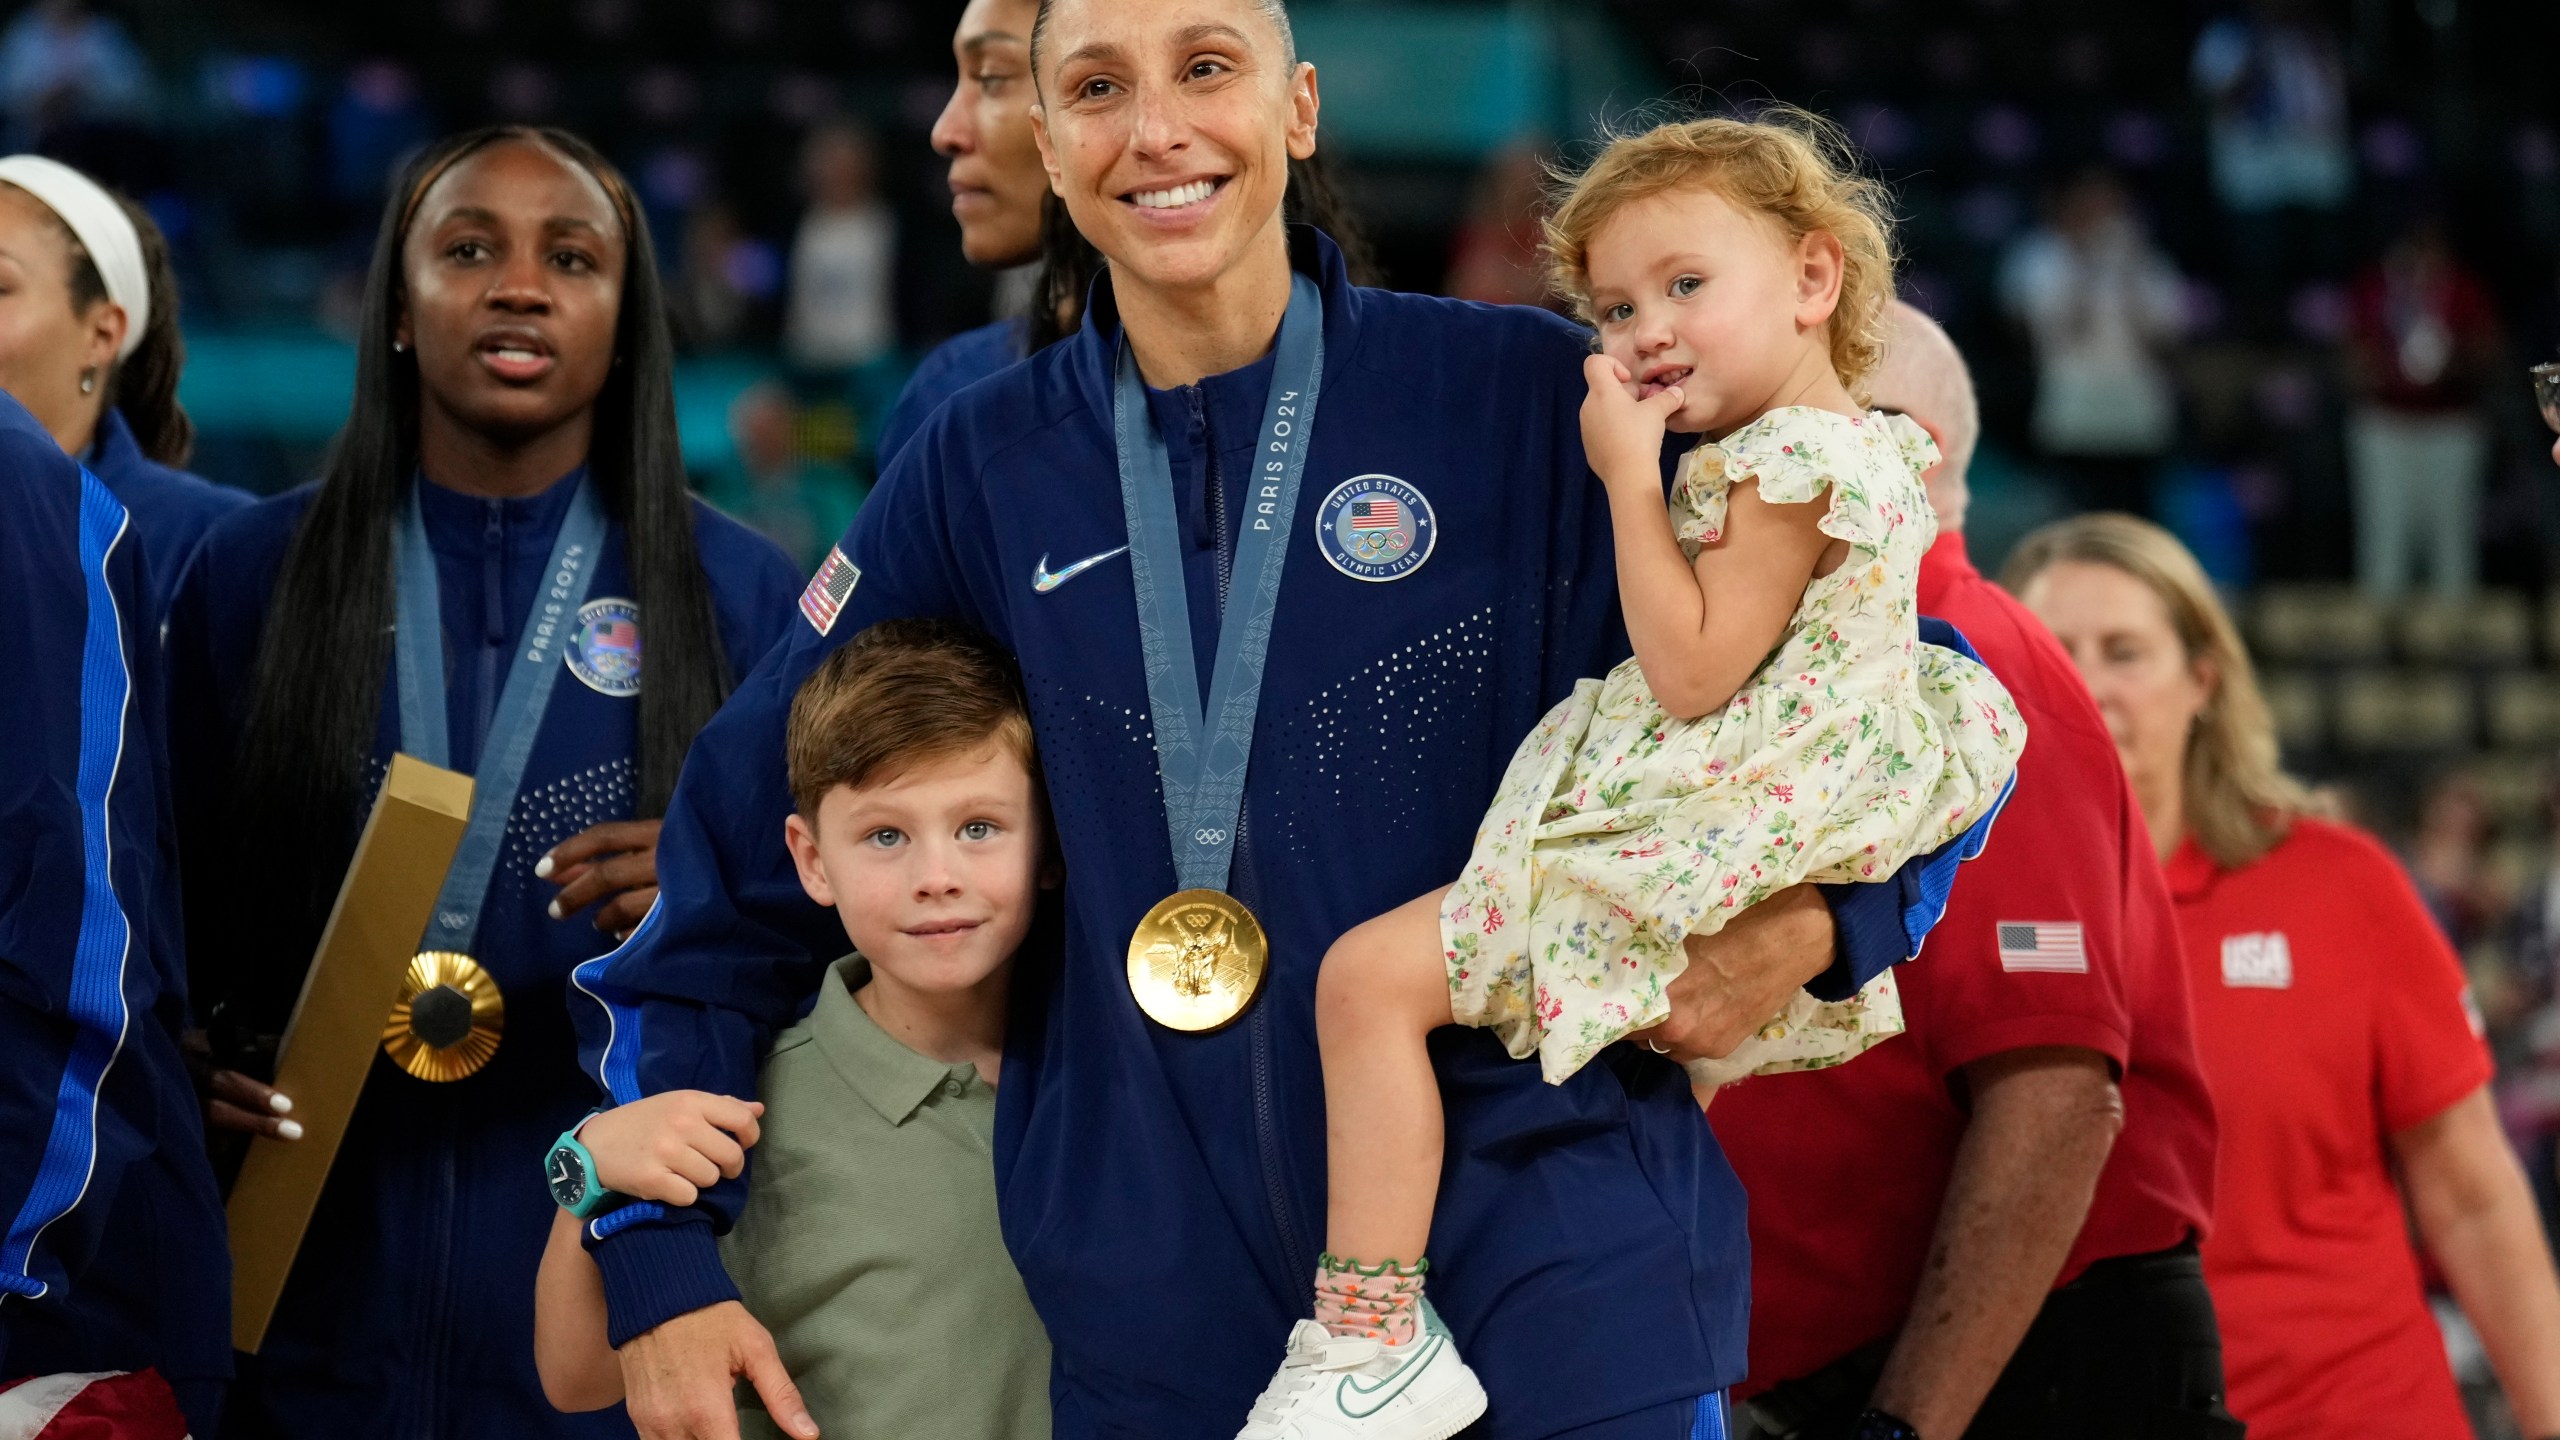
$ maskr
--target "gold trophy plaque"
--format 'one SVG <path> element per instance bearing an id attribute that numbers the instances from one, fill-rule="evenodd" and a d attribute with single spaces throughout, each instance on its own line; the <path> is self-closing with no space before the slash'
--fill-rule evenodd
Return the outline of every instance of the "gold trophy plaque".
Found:
<path id="1" fill-rule="evenodd" d="M 472 779 L 401 754 L 394 756 L 321 937 L 279 1051 L 275 1088 L 294 1099 L 293 1116 L 305 1133 L 294 1141 L 255 1136 L 226 1206 L 234 1269 L 233 1344 L 251 1354 L 260 1348 L 296 1253 L 383 1037 L 385 1017 L 393 1007 L 471 813 Z"/>

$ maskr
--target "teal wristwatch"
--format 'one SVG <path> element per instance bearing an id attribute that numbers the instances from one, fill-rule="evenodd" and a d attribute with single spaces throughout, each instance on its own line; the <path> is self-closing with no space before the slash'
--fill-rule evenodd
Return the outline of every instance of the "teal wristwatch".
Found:
<path id="1" fill-rule="evenodd" d="M 545 1160 L 545 1178 L 552 1197 L 560 1208 L 582 1221 L 620 1205 L 627 1197 L 604 1188 L 598 1178 L 594 1158 L 576 1135 L 586 1122 L 585 1118 L 558 1137 Z"/>

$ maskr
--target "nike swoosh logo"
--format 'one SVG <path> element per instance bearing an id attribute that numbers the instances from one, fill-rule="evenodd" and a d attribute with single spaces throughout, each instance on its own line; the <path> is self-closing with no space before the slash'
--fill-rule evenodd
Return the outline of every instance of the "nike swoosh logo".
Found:
<path id="1" fill-rule="evenodd" d="M 1035 565 L 1032 584 L 1035 593 L 1045 594 L 1050 592 L 1094 566 L 1125 553 L 1129 547 L 1125 545 L 1081 559 L 1053 572 L 1047 568 L 1047 554 L 1043 554 Z"/>
<path id="2" fill-rule="evenodd" d="M 1354 1419 L 1365 1419 L 1377 1413 L 1407 1388 L 1428 1365 L 1445 1343 L 1442 1337 L 1432 1336 L 1418 1352 L 1396 1371 L 1372 1385 L 1361 1385 L 1356 1377 L 1344 1377 L 1337 1389 L 1337 1404 L 1344 1414 Z M 1363 1408 L 1355 1408 L 1351 1401 L 1355 1397 L 1368 1402 Z"/>

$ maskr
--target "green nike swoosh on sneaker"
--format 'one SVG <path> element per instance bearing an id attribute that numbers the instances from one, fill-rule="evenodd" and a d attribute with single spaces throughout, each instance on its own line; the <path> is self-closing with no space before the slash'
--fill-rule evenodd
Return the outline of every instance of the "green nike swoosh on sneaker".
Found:
<path id="1" fill-rule="evenodd" d="M 1336 1404 L 1345 1415 L 1353 1419 L 1366 1419 L 1375 1414 L 1412 1384 L 1446 1345 L 1445 1337 L 1434 1335 L 1394 1372 L 1371 1385 L 1362 1385 L 1357 1376 L 1347 1376 L 1337 1385 Z M 1351 1402 L 1354 1396 L 1369 1403 L 1363 1408 L 1355 1408 Z"/>

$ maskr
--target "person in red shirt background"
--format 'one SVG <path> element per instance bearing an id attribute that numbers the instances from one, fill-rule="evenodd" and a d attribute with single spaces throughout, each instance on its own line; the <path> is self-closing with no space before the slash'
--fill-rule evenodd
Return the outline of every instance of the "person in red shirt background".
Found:
<path id="1" fill-rule="evenodd" d="M 2256 1439 L 2467 1436 L 2469 1427 L 2423 1287 L 2403 1207 L 2483 1340 L 2525 1436 L 2560 1436 L 2560 1289 L 2523 1173 L 2499 1128 L 2485 1086 L 2492 1069 L 2460 966 L 2397 863 L 2368 835 L 2311 815 L 2308 795 L 2279 770 L 2272 722 L 2236 633 L 2197 561 L 2165 530 L 2130 516 L 2100 514 L 2064 520 L 2021 541 L 2005 578 L 2059 637 L 2092 687 L 2165 862 L 2183 939 L 2199 1044 L 2222 1123 L 2219 1207 L 2202 1257 L 2223 1321 L 2231 1405 Z"/>
<path id="2" fill-rule="evenodd" d="M 2032 616 L 1973 569 L 1962 536 L 1965 468 L 1978 430 L 1970 380 L 1946 335 L 1918 311 L 1900 305 L 1874 397 L 1930 429 L 1945 458 L 1927 477 L 1943 533 L 1920 574 L 1920 609 L 1959 628 L 2016 697 L 2031 732 L 2013 796 L 1981 857 L 1965 867 L 1924 954 L 1898 972 L 1909 1032 L 1836 1069 L 1749 1079 L 1718 1094 L 1710 1118 L 1749 1196 L 1755 1302 L 1740 1434 L 1776 1437 L 2229 1437 L 2242 1430 L 2221 1407 L 2222 1371 L 2214 1314 L 2194 1249 L 2211 1209 L 2215 1116 L 2195 1059 L 2172 914 L 2147 834 L 2106 729 L 2066 656 Z"/>

